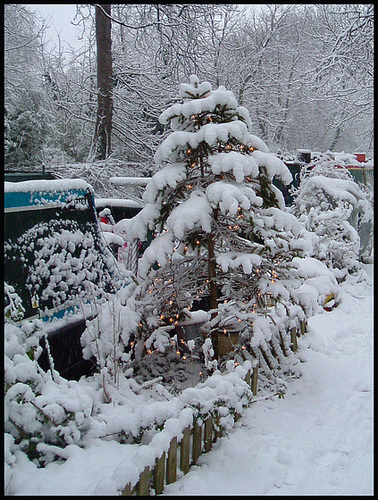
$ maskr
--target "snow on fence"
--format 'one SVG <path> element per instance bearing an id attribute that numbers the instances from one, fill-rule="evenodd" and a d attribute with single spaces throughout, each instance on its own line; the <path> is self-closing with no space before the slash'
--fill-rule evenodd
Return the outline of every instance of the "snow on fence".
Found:
<path id="1" fill-rule="evenodd" d="M 204 412 L 200 410 L 194 410 L 193 406 L 184 408 L 178 417 L 171 418 L 166 421 L 162 430 L 154 436 L 148 445 L 141 445 L 137 448 L 132 465 L 126 463 L 124 473 L 127 482 L 122 492 L 122 496 L 149 496 L 151 492 L 156 495 L 161 494 L 165 486 L 174 482 L 181 476 L 189 471 L 191 466 L 196 464 L 202 453 L 210 452 L 214 443 L 241 418 L 244 409 L 248 404 L 242 405 L 241 400 L 230 409 L 230 401 L 226 412 L 224 406 L 215 404 L 212 408 Z M 307 325 L 306 321 L 301 321 L 299 329 L 295 328 L 291 329 L 286 340 L 281 338 L 282 342 L 276 343 L 268 343 L 268 349 L 261 346 L 255 347 L 253 363 L 246 361 L 243 366 L 238 366 L 238 376 L 241 376 L 251 394 L 249 404 L 260 401 L 261 397 L 256 400 L 259 369 L 271 374 L 276 366 L 271 361 L 272 357 L 279 361 L 297 352 L 298 346 L 297 339 L 307 331 Z M 224 415 L 231 416 L 234 423 L 230 424 L 229 418 L 225 420 Z M 264 399 L 278 395 L 277 393 L 263 398 Z M 118 474 L 122 473 L 118 468 Z"/>

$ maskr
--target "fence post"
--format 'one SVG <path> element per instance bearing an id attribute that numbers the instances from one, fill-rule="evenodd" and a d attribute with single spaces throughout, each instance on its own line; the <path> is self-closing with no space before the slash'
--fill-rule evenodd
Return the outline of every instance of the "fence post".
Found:
<path id="1" fill-rule="evenodd" d="M 153 484 L 155 492 L 156 495 L 160 494 L 163 492 L 164 486 L 165 466 L 166 456 L 166 452 L 163 452 L 162 456 L 158 459 L 157 459 L 154 470 L 153 480 Z"/>
<path id="2" fill-rule="evenodd" d="M 189 471 L 190 465 L 190 440 L 191 430 L 190 426 L 189 426 L 184 429 L 183 434 L 183 438 L 180 445 L 180 467 L 181 471 L 185 474 Z"/>
<path id="3" fill-rule="evenodd" d="M 170 484 L 176 481 L 177 477 L 177 437 L 174 437 L 171 442 L 170 445 L 168 452 L 167 462 L 166 479 L 167 484 Z"/>
<path id="4" fill-rule="evenodd" d="M 194 419 L 193 426 L 193 435 L 192 456 L 192 463 L 195 464 L 197 463 L 198 459 L 202 452 L 202 425 L 199 425 L 197 421 L 195 420 Z"/>

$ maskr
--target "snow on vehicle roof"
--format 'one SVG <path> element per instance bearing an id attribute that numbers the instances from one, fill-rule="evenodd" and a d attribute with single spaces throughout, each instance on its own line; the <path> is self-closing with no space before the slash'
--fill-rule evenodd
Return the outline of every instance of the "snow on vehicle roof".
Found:
<path id="1" fill-rule="evenodd" d="M 71 190 L 75 189 L 82 190 L 92 189 L 91 185 L 85 181 L 81 179 L 56 179 L 52 180 L 33 180 L 18 182 L 4 182 L 4 188 L 5 192 L 22 192 L 39 191 L 37 192 L 46 191 L 58 191 Z"/>
<path id="2" fill-rule="evenodd" d="M 144 203 L 133 200 L 120 198 L 95 198 L 95 206 L 99 208 L 100 207 L 114 206 L 117 207 L 142 207 Z"/>

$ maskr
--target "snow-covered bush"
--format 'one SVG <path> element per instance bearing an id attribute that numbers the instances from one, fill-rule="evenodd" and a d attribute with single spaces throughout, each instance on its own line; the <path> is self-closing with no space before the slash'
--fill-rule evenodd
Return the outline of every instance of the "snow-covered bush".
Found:
<path id="1" fill-rule="evenodd" d="M 5 326 L 5 356 L 4 373 L 5 395 L 5 421 L 4 430 L 13 452 L 20 450 L 40 466 L 51 460 L 53 456 L 46 456 L 39 448 L 40 443 L 50 444 L 63 448 L 70 444 L 78 444 L 86 427 L 87 419 L 91 414 L 93 407 L 93 398 L 89 391 L 80 390 L 77 382 L 64 380 L 52 367 L 48 372 L 43 371 L 37 362 L 42 350 L 39 342 L 44 335 L 44 324 L 39 320 L 24 323 L 22 328 L 7 322 Z"/>
<path id="2" fill-rule="evenodd" d="M 120 372 L 127 371 L 130 358 L 130 353 L 126 351 L 130 348 L 130 332 L 137 327 L 139 319 L 134 310 L 125 304 L 127 299 L 131 294 L 134 288 L 132 281 L 127 286 L 119 290 L 113 294 L 107 294 L 105 302 L 97 303 L 95 300 L 91 305 L 93 313 L 86 321 L 86 327 L 81 337 L 81 344 L 83 348 L 83 355 L 84 359 L 95 359 L 98 371 L 102 374 L 102 383 L 105 396 L 107 383 L 118 386 Z"/>
<path id="3" fill-rule="evenodd" d="M 299 219 L 308 231 L 315 233 L 319 239 L 314 248 L 313 256 L 326 263 L 338 279 L 344 279 L 348 272 L 352 272 L 359 268 L 361 259 L 371 254 L 372 242 L 372 208 L 366 193 L 354 180 L 341 161 L 332 159 L 329 155 L 323 155 L 302 171 L 300 186 L 296 194 L 293 207 L 293 212 Z"/>

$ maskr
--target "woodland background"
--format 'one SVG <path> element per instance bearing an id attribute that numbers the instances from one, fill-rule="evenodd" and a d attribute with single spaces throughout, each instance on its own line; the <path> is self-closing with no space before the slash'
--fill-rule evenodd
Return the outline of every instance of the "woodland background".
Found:
<path id="1" fill-rule="evenodd" d="M 268 4 L 257 10 L 236 4 L 145 4 L 79 5 L 73 22 L 82 27 L 88 41 L 82 49 L 63 52 L 62 47 L 51 49 L 46 40 L 46 21 L 25 4 L 6 4 L 4 8 L 4 42 L 5 169 L 41 168 L 42 163 L 68 175 L 87 177 L 90 169 L 89 182 L 104 175 L 150 175 L 154 173 L 153 154 L 168 132 L 157 120 L 161 112 L 174 102 L 178 85 L 194 74 L 216 87 L 223 85 L 234 93 L 239 103 L 249 110 L 253 125 L 253 132 L 267 143 L 271 151 L 285 155 L 300 148 L 318 151 L 373 152 L 373 4 L 352 4 L 290 5 Z M 106 194 L 108 186 L 96 185 L 101 194 Z M 98 145 L 102 133 L 105 146 Z"/>

